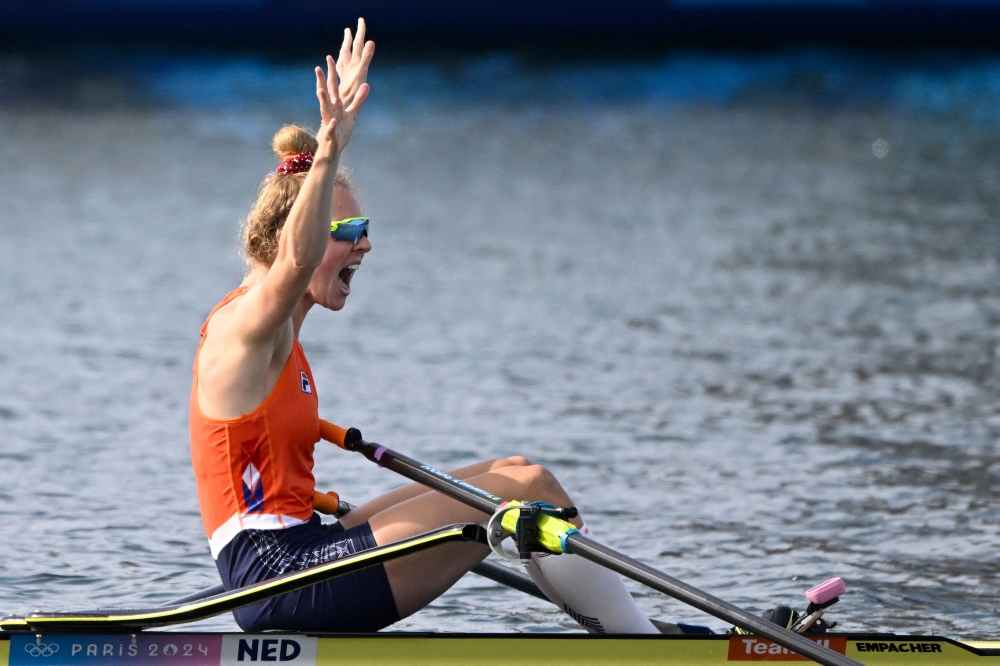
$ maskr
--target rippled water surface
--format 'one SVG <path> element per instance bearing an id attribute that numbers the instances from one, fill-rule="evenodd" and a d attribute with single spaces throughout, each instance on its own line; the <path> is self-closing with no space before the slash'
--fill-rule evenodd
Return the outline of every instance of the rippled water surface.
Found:
<path id="1" fill-rule="evenodd" d="M 552 468 L 570 491 L 600 540 L 755 612 L 778 603 L 804 605 L 802 590 L 831 576 L 844 576 L 850 591 L 831 614 L 845 628 L 997 638 L 1000 343 L 1000 59 L 974 56 L 862 56 L 828 52 L 745 56 L 678 55 L 612 64 L 563 63 L 505 56 L 433 61 L 375 60 L 372 97 L 346 157 L 362 187 L 374 241 L 344 312 L 312 314 L 301 335 L 317 379 L 322 415 L 439 467 L 518 452 Z M 275 128 L 292 121 L 314 124 L 311 63 L 274 63 L 260 58 L 90 54 L 78 61 L 7 54 L 0 59 L 0 612 L 159 603 L 218 581 L 198 513 L 188 450 L 186 405 L 198 328 L 211 307 L 242 278 L 235 237 L 262 177 L 276 165 L 267 146 Z M 575 631 L 553 607 L 469 575 L 433 605 L 396 626 L 414 630 Z M 389 472 L 328 446 L 317 453 L 318 483 L 357 503 L 399 483 Z M 644 609 L 657 618 L 725 626 L 670 599 L 632 587 Z M 228 616 L 203 626 L 234 629 Z"/>

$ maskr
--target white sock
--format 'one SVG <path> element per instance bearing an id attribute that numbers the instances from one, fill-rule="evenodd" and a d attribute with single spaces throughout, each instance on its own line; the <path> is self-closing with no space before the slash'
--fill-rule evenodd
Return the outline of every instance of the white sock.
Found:
<path id="1" fill-rule="evenodd" d="M 533 553 L 530 561 L 525 565 L 529 575 L 550 600 L 562 609 L 590 633 L 601 634 L 658 634 L 659 632 L 640 609 L 617 574 L 579 556 L 568 554 L 553 555 Z M 580 529 L 581 535 L 591 536 L 589 528 L 584 524 Z"/>

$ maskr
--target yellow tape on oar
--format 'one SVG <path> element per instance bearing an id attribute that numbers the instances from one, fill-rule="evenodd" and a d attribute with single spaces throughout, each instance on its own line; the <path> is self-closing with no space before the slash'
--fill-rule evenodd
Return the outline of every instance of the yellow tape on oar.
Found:
<path id="1" fill-rule="evenodd" d="M 547 514 L 543 506 L 541 511 L 536 517 L 535 522 L 537 531 L 535 540 L 538 546 L 552 553 L 558 554 L 567 553 L 566 540 L 571 534 L 579 533 L 578 529 L 571 523 L 558 517 Z M 516 534 L 520 508 L 524 503 L 517 501 L 510 501 L 499 510 L 504 512 L 500 522 L 503 528 L 508 532 Z"/>
<path id="2" fill-rule="evenodd" d="M 0 630 L 7 632 L 30 631 L 91 631 L 96 629 L 116 631 L 154 627 L 197 621 L 311 585 L 441 544 L 452 542 L 478 540 L 479 526 L 472 524 L 460 524 L 446 527 L 283 575 L 262 582 L 209 597 L 162 608 L 102 609 L 86 611 L 47 613 L 39 611 L 24 617 L 11 616 L 0 619 Z"/>

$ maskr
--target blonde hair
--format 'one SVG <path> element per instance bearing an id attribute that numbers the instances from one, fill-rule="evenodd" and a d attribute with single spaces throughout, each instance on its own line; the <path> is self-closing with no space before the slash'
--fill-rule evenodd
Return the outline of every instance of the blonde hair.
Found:
<path id="1" fill-rule="evenodd" d="M 260 185 L 258 197 L 243 226 L 243 257 L 251 269 L 255 263 L 269 267 L 276 257 L 278 248 L 278 233 L 283 226 L 307 176 L 306 172 L 285 174 L 270 173 Z M 302 153 L 315 153 L 318 147 L 315 137 L 303 128 L 293 125 L 281 127 L 272 140 L 273 151 L 280 161 Z M 341 166 L 336 176 L 335 186 L 356 195 L 357 190 L 347 170 Z"/>

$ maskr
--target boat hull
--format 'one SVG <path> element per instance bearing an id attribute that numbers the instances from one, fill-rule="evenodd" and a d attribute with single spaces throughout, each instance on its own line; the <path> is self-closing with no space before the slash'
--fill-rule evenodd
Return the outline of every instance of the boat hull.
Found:
<path id="1" fill-rule="evenodd" d="M 807 661 L 765 640 L 745 635 L 590 636 L 583 634 L 395 634 L 316 636 L 297 634 L 245 634 L 148 632 L 136 634 L 0 634 L 0 666 L 116 666 L 127 664 L 138 666 L 264 666 L 264 662 L 275 662 L 275 666 L 421 666 L 455 664 L 473 666 L 556 665 L 705 665 L 757 661 Z M 1000 642 L 963 643 L 940 637 L 864 634 L 834 634 L 815 637 L 831 648 L 865 664 L 1000 664 Z"/>

